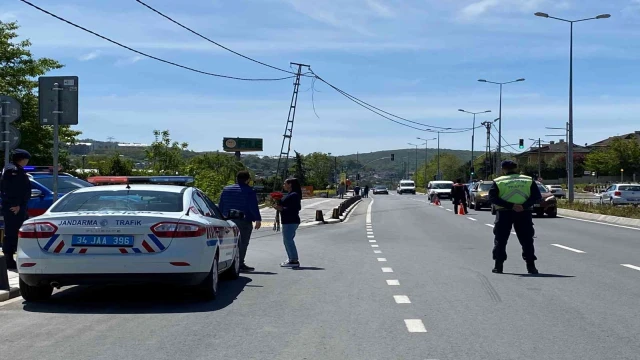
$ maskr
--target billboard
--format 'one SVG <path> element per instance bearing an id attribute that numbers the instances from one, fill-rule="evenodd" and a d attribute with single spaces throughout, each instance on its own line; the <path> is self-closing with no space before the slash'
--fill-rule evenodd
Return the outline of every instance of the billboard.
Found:
<path id="1" fill-rule="evenodd" d="M 259 138 L 238 138 L 225 137 L 223 140 L 223 150 L 227 152 L 252 152 L 263 151 L 263 139 Z"/>

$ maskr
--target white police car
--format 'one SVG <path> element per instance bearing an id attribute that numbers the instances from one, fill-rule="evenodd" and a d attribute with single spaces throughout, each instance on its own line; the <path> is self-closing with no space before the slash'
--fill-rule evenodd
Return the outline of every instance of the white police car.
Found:
<path id="1" fill-rule="evenodd" d="M 188 177 L 166 177 L 108 177 L 103 183 L 121 184 L 81 188 L 66 194 L 41 216 L 25 221 L 19 232 L 18 264 L 21 295 L 27 301 L 44 301 L 50 297 L 54 288 L 71 285 L 110 284 L 174 284 L 198 287 L 206 298 L 213 299 L 217 295 L 219 274 L 235 280 L 239 275 L 239 253 L 238 244 L 239 230 L 232 220 L 243 218 L 243 213 L 232 211 L 229 218 L 224 218 L 215 204 L 195 187 L 156 184 L 193 181 Z"/>

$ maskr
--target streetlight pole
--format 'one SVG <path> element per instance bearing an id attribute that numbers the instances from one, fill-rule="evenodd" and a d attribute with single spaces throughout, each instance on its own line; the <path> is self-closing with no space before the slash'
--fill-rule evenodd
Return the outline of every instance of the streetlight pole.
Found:
<path id="1" fill-rule="evenodd" d="M 606 19 L 612 16 L 609 14 L 602 14 L 594 17 L 577 20 L 570 20 L 554 17 L 542 12 L 537 12 L 533 15 L 540 17 L 553 19 L 569 23 L 570 25 L 570 55 L 569 84 L 569 111 L 568 134 L 567 144 L 568 148 L 567 154 L 568 158 L 568 174 L 567 185 L 569 193 L 568 200 L 571 204 L 574 199 L 574 175 L 573 146 L 574 143 L 573 138 L 573 96 L 573 23 L 599 19 Z"/>
<path id="2" fill-rule="evenodd" d="M 414 174 L 416 177 L 416 181 L 417 179 L 418 161 L 418 145 L 410 143 L 407 144 L 414 146 L 415 146 L 415 169 Z"/>
<path id="3" fill-rule="evenodd" d="M 427 183 L 427 174 L 428 154 L 428 141 L 436 140 L 436 138 L 429 139 L 425 139 L 418 137 L 417 138 L 418 140 L 422 140 L 425 141 L 425 160 L 424 175 L 424 179 L 425 183 L 424 186 L 426 189 Z"/>
<path id="4" fill-rule="evenodd" d="M 499 93 L 499 120 L 500 118 L 498 132 L 499 130 L 498 142 L 498 146 L 496 160 L 496 169 L 500 168 L 499 167 L 499 163 L 501 160 L 501 153 L 502 143 L 501 145 L 502 137 L 501 131 L 502 123 L 502 117 L 501 113 L 502 103 L 502 89 L 504 85 L 512 83 L 525 81 L 524 77 L 515 80 L 506 82 L 495 82 L 482 79 L 477 80 L 480 82 L 489 83 L 499 85 L 500 92 Z"/>
<path id="5" fill-rule="evenodd" d="M 475 125 L 476 115 L 479 114 L 486 113 L 490 113 L 491 111 L 492 110 L 488 110 L 480 112 L 470 112 L 463 109 L 459 109 L 458 111 L 470 114 L 474 115 L 473 116 L 472 138 L 471 149 L 471 153 L 470 174 L 470 181 L 472 181 L 473 177 L 472 173 L 474 172 L 474 149 Z"/>

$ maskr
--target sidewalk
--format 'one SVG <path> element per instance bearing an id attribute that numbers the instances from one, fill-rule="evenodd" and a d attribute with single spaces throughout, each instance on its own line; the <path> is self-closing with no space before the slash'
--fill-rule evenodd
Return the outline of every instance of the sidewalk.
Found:
<path id="1" fill-rule="evenodd" d="M 300 211 L 301 225 L 307 223 L 315 222 L 316 210 L 322 210 L 323 214 L 325 220 L 330 218 L 332 214 L 333 208 L 337 206 L 351 196 L 351 195 L 345 195 L 344 199 L 335 198 L 318 198 L 302 199 L 302 210 Z M 262 208 L 260 212 L 263 220 L 262 225 L 264 227 L 273 226 L 276 212 L 273 208 Z"/>

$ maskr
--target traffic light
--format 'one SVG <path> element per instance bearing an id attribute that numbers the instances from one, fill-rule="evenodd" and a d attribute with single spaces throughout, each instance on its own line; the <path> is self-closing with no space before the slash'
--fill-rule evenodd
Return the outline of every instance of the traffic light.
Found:
<path id="1" fill-rule="evenodd" d="M 356 176 L 356 180 L 360 180 L 360 174 L 357 174 Z"/>
<path id="2" fill-rule="evenodd" d="M 394 161 L 394 155 L 393 152 L 390 156 L 391 161 Z"/>
<path id="3" fill-rule="evenodd" d="M 520 149 L 524 149 L 524 139 L 519 139 L 519 147 Z"/>

